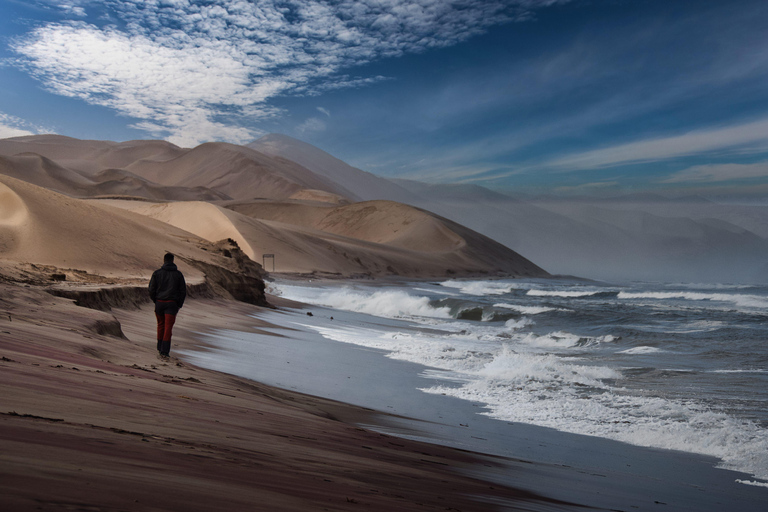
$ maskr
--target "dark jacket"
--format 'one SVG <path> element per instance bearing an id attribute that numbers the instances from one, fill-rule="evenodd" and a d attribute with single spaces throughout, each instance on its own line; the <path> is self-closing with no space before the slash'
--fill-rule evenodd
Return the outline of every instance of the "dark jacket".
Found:
<path id="1" fill-rule="evenodd" d="M 177 306 L 181 308 L 186 297 L 186 286 L 183 274 L 179 271 L 174 263 L 165 263 L 162 267 L 154 272 L 150 280 L 149 289 L 150 297 L 154 303 L 159 300 L 164 301 L 172 300 L 176 302 Z"/>

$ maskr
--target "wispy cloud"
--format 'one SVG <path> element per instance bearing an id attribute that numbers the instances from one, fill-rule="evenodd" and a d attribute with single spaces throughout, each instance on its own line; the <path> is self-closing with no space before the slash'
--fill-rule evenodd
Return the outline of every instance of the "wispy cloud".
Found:
<path id="1" fill-rule="evenodd" d="M 308 118 L 308 119 L 296 127 L 296 132 L 301 135 L 305 135 L 309 133 L 316 132 L 323 132 L 326 128 L 326 123 L 322 120 L 316 117 Z"/>
<path id="2" fill-rule="evenodd" d="M 590 169 L 598 169 L 622 165 L 655 162 L 684 157 L 725 152 L 743 153 L 759 153 L 768 150 L 768 119 L 739 125 L 691 132 L 680 135 L 644 140 L 591 151 L 574 154 L 546 162 L 541 167 L 564 171 L 570 171 Z"/>
<path id="3" fill-rule="evenodd" d="M 768 162 L 761 162 L 752 164 L 713 164 L 693 166 L 675 173 L 660 183 L 710 183 L 751 179 L 768 178 Z"/>
<path id="4" fill-rule="evenodd" d="M 51 130 L 35 125 L 15 116 L 0 112 L 0 139 L 5 138 L 17 137 L 51 132 Z"/>
<path id="5" fill-rule="evenodd" d="M 318 94 L 335 88 L 364 86 L 386 77 L 349 77 L 339 71 L 375 60 L 452 45 L 481 33 L 494 25 L 528 18 L 532 10 L 559 2 L 555 0 L 362 0 L 252 0 L 174 0 L 154 1 L 134 0 L 95 2 L 72 0 L 56 3 L 78 19 L 86 13 L 85 6 L 120 22 L 105 27 L 83 21 L 47 24 L 16 40 L 12 47 L 20 57 L 18 65 L 28 70 L 52 92 L 114 109 L 121 114 L 139 120 L 133 125 L 181 145 L 191 145 L 210 139 L 245 143 L 254 135 L 241 118 L 266 118 L 280 113 L 268 101 L 282 94 Z"/>

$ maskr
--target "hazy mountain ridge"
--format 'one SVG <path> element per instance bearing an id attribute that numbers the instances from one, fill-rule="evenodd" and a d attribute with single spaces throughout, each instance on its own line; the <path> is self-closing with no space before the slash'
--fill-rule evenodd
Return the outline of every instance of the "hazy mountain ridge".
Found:
<path id="1" fill-rule="evenodd" d="M 60 215 L 72 220 L 75 211 L 123 211 L 120 215 L 110 214 L 110 232 L 120 233 L 122 219 L 129 219 L 133 236 L 142 218 L 150 218 L 189 233 L 190 254 L 198 252 L 203 239 L 212 243 L 229 237 L 237 242 L 246 254 L 259 263 L 264 254 L 275 254 L 277 271 L 342 275 L 397 275 L 415 277 L 486 275 L 548 276 L 544 270 L 503 245 L 450 220 L 410 206 L 387 201 L 353 203 L 357 196 L 335 181 L 282 156 L 271 156 L 247 147 L 224 143 L 207 143 L 188 150 L 160 141 L 84 141 L 58 136 L 31 136 L 0 140 L 0 173 L 8 176 L 0 187 L 0 193 L 14 203 L 0 212 L 8 221 L 0 232 L 0 261 L 18 258 L 21 265 L 43 259 L 50 265 L 95 266 L 94 254 L 103 254 L 105 262 L 136 270 L 136 261 L 146 266 L 148 259 L 133 252 L 148 250 L 129 244 L 116 255 L 100 243 L 110 236 L 75 236 L 76 224 L 65 230 L 47 227 Z M 65 260 L 51 256 L 49 248 L 77 243 L 80 238 L 86 249 Z M 269 201 L 273 214 L 278 208 L 293 214 L 276 219 L 261 208 L 251 209 L 247 215 L 235 211 L 234 206 L 262 205 Z M 31 205 L 41 197 L 50 197 L 49 206 Z M 44 244 L 26 232 L 45 233 Z M 109 195 L 113 200 L 84 201 L 78 198 L 101 198 Z M 173 244 L 155 243 L 151 253 Z M 383 183 L 381 179 L 364 174 L 365 179 Z M 56 232 L 69 233 L 65 240 L 57 238 Z M 29 218 L 28 211 L 42 212 Z M 143 199 L 127 201 L 120 198 Z"/>
<path id="2" fill-rule="evenodd" d="M 336 183 L 343 183 L 350 193 L 349 197 L 358 200 L 386 199 L 410 204 L 419 198 L 408 190 L 395 182 L 353 167 L 316 147 L 288 136 L 280 134 L 269 134 L 247 145 L 248 147 L 269 155 L 282 157 L 300 164 L 318 174 L 326 177 Z"/>
<path id="3" fill-rule="evenodd" d="M 345 181 L 356 195 L 401 201 L 428 210 L 466 226 L 506 245 L 552 272 L 612 280 L 723 281 L 768 282 L 768 269 L 763 256 L 768 253 L 768 207 L 738 206 L 717 203 L 702 197 L 691 197 L 673 200 L 652 194 L 630 194 L 622 198 L 586 198 L 564 199 L 547 197 L 525 198 L 498 193 L 475 185 L 443 185 L 396 179 L 390 180 L 396 187 L 380 186 L 365 188 L 370 179 Z M 336 171 L 329 167 L 334 160 L 339 161 L 339 173 L 349 173 L 353 168 L 337 159 L 331 160 L 321 150 L 286 136 L 266 137 L 272 152 L 290 158 L 299 154 L 307 167 L 315 171 L 313 160 L 322 161 L 322 172 L 332 177 Z"/>
<path id="4" fill-rule="evenodd" d="M 244 146 L 211 142 L 188 150 L 160 141 L 131 141 L 127 142 L 83 141 L 57 136 L 35 136 L 0 140 L 0 169 L 16 178 L 25 173 L 49 188 L 74 196 L 136 196 L 154 200 L 219 200 L 251 201 L 276 200 L 306 206 L 296 209 L 290 222 L 267 217 L 261 221 L 301 230 L 304 236 L 330 236 L 333 232 L 316 224 L 323 204 L 338 206 L 364 200 L 388 200 L 415 206 L 493 239 L 552 272 L 609 280 L 725 281 L 760 282 L 768 280 L 768 267 L 763 260 L 768 248 L 768 207 L 721 204 L 698 196 L 674 201 L 652 194 L 632 194 L 619 198 L 594 198 L 514 197 L 469 184 L 430 184 L 408 180 L 388 180 L 353 167 L 314 146 L 284 135 L 272 134 Z M 311 212 L 308 217 L 295 216 L 297 211 Z M 355 239 L 354 230 L 342 235 Z"/>

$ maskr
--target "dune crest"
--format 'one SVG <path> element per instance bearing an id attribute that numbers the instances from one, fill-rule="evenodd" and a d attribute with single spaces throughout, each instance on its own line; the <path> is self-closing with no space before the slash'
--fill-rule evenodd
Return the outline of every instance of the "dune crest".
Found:
<path id="1" fill-rule="evenodd" d="M 382 200 L 352 203 L 358 196 L 348 189 L 360 186 L 353 179 L 360 171 L 350 168 L 343 173 L 317 173 L 283 156 L 271 156 L 248 147 L 218 142 L 206 143 L 188 150 L 162 141 L 85 141 L 49 135 L 0 140 L 0 173 L 29 210 L 32 234 L 4 231 L 4 258 L 14 246 L 14 258 L 53 265 L 79 266 L 104 272 L 115 266 L 130 274 L 153 268 L 162 250 L 191 250 L 178 244 L 183 239 L 212 242 L 228 238 L 234 240 L 248 257 L 261 264 L 267 255 L 275 255 L 276 272 L 351 275 L 428 277 L 470 275 L 508 275 L 547 276 L 545 271 L 511 250 L 471 230 L 429 212 L 405 204 Z M 367 175 L 365 183 L 384 182 Z M 303 155 L 310 160 L 317 154 L 311 151 Z M 97 198 L 89 202 L 72 198 Z M 111 250 L 121 255 L 116 261 Z"/>
<path id="2" fill-rule="evenodd" d="M 75 269 L 99 275 L 123 278 L 146 278 L 161 264 L 164 251 L 169 251 L 191 260 L 211 261 L 212 255 L 200 248 L 204 241 L 189 233 L 169 225 L 134 213 L 89 201 L 73 198 L 0 174 L 0 270 L 7 265 L 13 266 L 33 264 L 50 266 L 61 269 Z M 199 270 L 189 269 L 191 280 L 203 278 Z"/>
<path id="3" fill-rule="evenodd" d="M 223 208 L 202 201 L 167 203 L 146 203 L 131 201 L 111 200 L 102 203 L 119 207 L 157 220 L 194 234 L 209 241 L 214 242 L 226 238 L 230 238 L 236 241 L 241 249 L 252 259 L 256 259 L 256 255 L 252 247 L 228 217 Z"/>
<path id="4" fill-rule="evenodd" d="M 455 250 L 466 244 L 464 240 L 433 215 L 407 205 L 390 201 L 369 201 L 335 207 L 322 205 L 295 204 L 279 202 L 256 201 L 252 202 L 229 204 L 228 208 L 256 219 L 276 221 L 312 229 L 358 240 L 423 252 L 443 252 Z"/>
<path id="5" fill-rule="evenodd" d="M 0 182 L 0 226 L 9 227 L 20 227 L 28 217 L 28 211 L 22 199 L 11 188 Z"/>

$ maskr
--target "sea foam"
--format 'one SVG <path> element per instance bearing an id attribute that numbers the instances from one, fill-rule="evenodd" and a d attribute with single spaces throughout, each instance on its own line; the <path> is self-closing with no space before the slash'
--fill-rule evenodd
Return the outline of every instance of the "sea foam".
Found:
<path id="1" fill-rule="evenodd" d="M 706 301 L 710 302 L 730 304 L 737 307 L 743 308 L 747 311 L 762 310 L 768 308 L 768 299 L 761 296 L 745 294 L 707 293 L 690 291 L 638 292 L 632 292 L 622 291 L 618 293 L 618 299 L 631 300 L 643 299 L 658 300 L 668 300 L 673 299 L 691 301 Z"/>
<path id="2" fill-rule="evenodd" d="M 429 298 L 424 296 L 416 296 L 401 290 L 381 290 L 370 293 L 356 291 L 350 288 L 328 288 L 318 287 L 314 288 L 285 285 L 274 286 L 274 291 L 295 300 L 316 305 L 388 318 L 406 318 L 417 317 L 452 318 L 450 308 L 433 306 Z"/>
<path id="3" fill-rule="evenodd" d="M 467 281 L 451 280 L 439 284 L 443 287 L 458 289 L 461 294 L 477 296 L 498 295 L 503 295 L 508 293 L 513 290 L 522 288 L 520 284 L 501 281 Z"/>
<path id="4" fill-rule="evenodd" d="M 718 457 L 725 468 L 748 472 L 758 479 L 768 479 L 768 432 L 756 422 L 710 409 L 704 400 L 673 398 L 680 395 L 654 395 L 642 387 L 632 386 L 633 373 L 608 366 L 605 354 L 653 358 L 653 354 L 670 351 L 645 345 L 621 349 L 621 338 L 608 334 L 587 336 L 565 329 L 579 318 L 557 320 L 542 314 L 572 303 L 569 299 L 587 297 L 603 310 L 603 303 L 629 301 L 659 301 L 664 307 L 672 300 L 707 301 L 750 308 L 768 304 L 766 297 L 736 294 L 680 291 L 575 290 L 571 287 L 542 290 L 530 283 L 476 282 L 454 281 L 439 286 L 465 294 L 510 295 L 484 304 L 524 315 L 499 324 L 456 320 L 449 308 L 432 298 L 428 287 L 421 287 L 416 295 L 400 289 L 358 291 L 350 289 L 305 288 L 285 289 L 291 299 L 390 318 L 404 318 L 429 329 L 412 327 L 407 329 L 300 324 L 303 329 L 315 330 L 328 339 L 379 349 L 391 358 L 420 364 L 430 369 L 423 374 L 437 382 L 421 391 L 442 394 L 485 404 L 485 414 L 498 420 L 530 423 L 569 432 L 602 437 L 642 446 L 688 451 Z M 720 320 L 677 314 L 656 320 L 662 331 L 674 336 L 713 331 L 726 326 Z M 538 317 L 557 328 L 538 327 L 530 317 Z M 533 303 L 515 305 L 527 295 Z M 653 309 L 655 315 L 665 311 Z"/>
<path id="5" fill-rule="evenodd" d="M 577 298 L 593 296 L 604 292 L 594 291 L 582 291 L 560 290 L 553 290 L 531 289 L 526 294 L 533 297 L 552 297 L 573 298 Z"/>
<path id="6" fill-rule="evenodd" d="M 642 446 L 680 450 L 714 456 L 720 459 L 722 467 L 747 472 L 759 479 L 768 479 L 768 434 L 752 422 L 736 419 L 725 414 L 711 411 L 697 403 L 638 395 L 619 386 L 623 378 L 622 372 L 604 366 L 588 364 L 578 358 L 561 356 L 547 349 L 582 350 L 581 337 L 561 332 L 537 335 L 512 328 L 512 338 L 503 338 L 497 328 L 495 340 L 488 330 L 480 343 L 477 333 L 459 332 L 429 335 L 417 332 L 390 332 L 375 329 L 318 327 L 304 324 L 304 328 L 312 329 L 329 339 L 384 350 L 390 358 L 417 363 L 438 370 L 424 374 L 435 379 L 449 381 L 454 384 L 421 388 L 423 392 L 450 396 L 485 404 L 486 415 L 499 420 L 524 422 L 569 432 L 607 438 Z M 611 342 L 612 337 L 594 338 L 593 343 Z"/>

